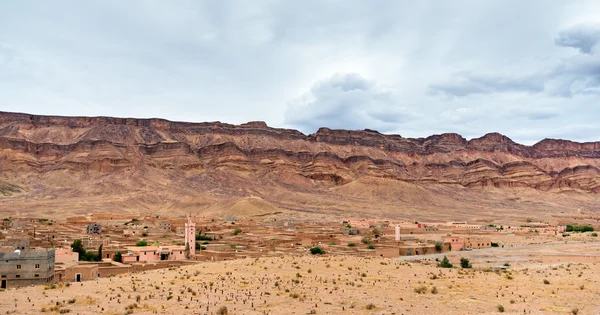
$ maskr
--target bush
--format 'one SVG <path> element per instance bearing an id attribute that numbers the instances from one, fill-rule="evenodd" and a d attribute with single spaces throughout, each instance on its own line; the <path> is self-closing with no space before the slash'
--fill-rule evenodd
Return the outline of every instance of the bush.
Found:
<path id="1" fill-rule="evenodd" d="M 243 232 L 242 231 L 240 228 L 236 228 L 234 231 L 234 235 L 237 235 Z"/>
<path id="2" fill-rule="evenodd" d="M 414 287 L 414 292 L 418 294 L 422 294 L 426 293 L 427 289 L 427 287 L 425 286 L 420 286 L 415 288 Z"/>
<path id="3" fill-rule="evenodd" d="M 598 234 L 595 232 L 590 235 L 593 237 L 598 237 Z"/>
<path id="4" fill-rule="evenodd" d="M 373 303 L 369 303 L 371 304 L 366 305 L 366 309 L 368 310 L 372 310 L 376 308 L 376 307 Z"/>
<path id="5" fill-rule="evenodd" d="M 375 249 L 375 246 L 371 244 L 367 246 L 367 249 Z"/>
<path id="6" fill-rule="evenodd" d="M 121 252 L 118 252 L 114 255 L 113 260 L 117 262 L 122 262 L 122 256 Z"/>
<path id="7" fill-rule="evenodd" d="M 438 289 L 434 286 L 433 288 L 432 286 L 431 293 L 433 294 L 437 294 L 438 293 Z"/>
<path id="8" fill-rule="evenodd" d="M 209 236 L 206 235 L 196 234 L 196 240 L 211 241 L 213 240 L 213 238 Z"/>
<path id="9" fill-rule="evenodd" d="M 310 250 L 311 254 L 314 255 L 321 255 L 325 254 L 325 252 L 322 248 L 317 246 L 318 247 L 312 247 Z"/>
<path id="10" fill-rule="evenodd" d="M 365 244 L 371 244 L 372 242 L 372 241 L 371 237 L 367 236 L 364 236 L 361 240 L 362 243 Z"/>
<path id="11" fill-rule="evenodd" d="M 437 241 L 435 244 L 435 248 L 436 252 L 441 252 L 443 248 L 443 243 L 441 241 Z"/>
<path id="12" fill-rule="evenodd" d="M 463 257 L 463 258 L 460 259 L 460 263 L 462 268 L 472 268 L 472 266 L 469 261 L 468 259 Z"/>
<path id="13" fill-rule="evenodd" d="M 591 226 L 579 226 L 567 225 L 566 228 L 566 232 L 593 232 L 594 230 L 595 229 Z"/>
<path id="14" fill-rule="evenodd" d="M 227 315 L 228 313 L 228 308 L 225 306 L 220 307 L 217 311 L 217 314 L 220 315 Z"/>
<path id="15" fill-rule="evenodd" d="M 502 314 L 505 310 L 505 309 L 502 305 L 498 305 L 497 308 L 499 313 L 500 311 Z"/>
<path id="16" fill-rule="evenodd" d="M 357 245 L 354 243 L 349 243 L 348 246 L 350 247 L 354 247 Z"/>
<path id="17" fill-rule="evenodd" d="M 438 263 L 437 266 L 443 268 L 452 268 L 453 266 L 449 261 L 447 257 L 448 256 L 444 256 L 444 257 L 441 262 Z"/>
<path id="18" fill-rule="evenodd" d="M 148 246 L 147 242 L 146 240 L 142 240 L 138 242 L 137 241 L 136 246 L 140 247 L 147 246 Z"/>
<path id="19" fill-rule="evenodd" d="M 549 280 L 545 279 L 544 278 L 543 283 L 547 285 L 550 284 Z"/>

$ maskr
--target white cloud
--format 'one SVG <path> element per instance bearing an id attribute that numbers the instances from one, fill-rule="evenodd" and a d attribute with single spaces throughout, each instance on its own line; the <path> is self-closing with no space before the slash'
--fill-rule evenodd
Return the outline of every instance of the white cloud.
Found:
<path id="1" fill-rule="evenodd" d="M 107 1 L 78 2 L 0 2 L 0 110 L 69 115 L 103 115 L 149 117 L 196 121 L 222 121 L 240 123 L 251 120 L 264 120 L 271 126 L 296 127 L 309 134 L 320 128 L 370 129 L 416 137 L 445 132 L 458 132 L 469 138 L 495 131 L 503 133 L 518 141 L 535 141 L 545 137 L 535 130 L 552 131 L 554 137 L 589 140 L 591 130 L 575 126 L 591 126 L 600 113 L 597 106 L 600 89 L 599 31 L 595 20 L 600 14 L 600 3 L 592 0 L 563 3 L 541 1 L 394 1 L 273 1 Z"/>

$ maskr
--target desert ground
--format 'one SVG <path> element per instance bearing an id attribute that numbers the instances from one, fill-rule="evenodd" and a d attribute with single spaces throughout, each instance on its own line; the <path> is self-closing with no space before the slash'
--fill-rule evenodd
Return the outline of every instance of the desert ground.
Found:
<path id="1" fill-rule="evenodd" d="M 556 263 L 543 263 L 542 257 L 556 255 L 579 257 L 584 254 L 596 254 L 600 252 L 600 243 L 581 242 L 568 244 L 535 244 L 509 248 L 495 248 L 448 255 L 454 267 L 450 269 L 436 267 L 435 254 L 398 259 L 389 259 L 374 257 L 323 256 L 302 255 L 201 263 L 189 266 L 123 275 L 78 283 L 10 289 L 0 293 L 0 309 L 9 314 L 37 314 L 43 312 L 69 312 L 75 314 L 224 314 L 226 309 L 228 314 L 466 314 L 499 314 L 502 309 L 509 314 L 600 314 L 600 262 Z M 471 269 L 460 268 L 459 257 L 468 257 L 473 265 Z M 510 269 L 493 271 L 489 266 L 499 266 L 510 264 Z"/>

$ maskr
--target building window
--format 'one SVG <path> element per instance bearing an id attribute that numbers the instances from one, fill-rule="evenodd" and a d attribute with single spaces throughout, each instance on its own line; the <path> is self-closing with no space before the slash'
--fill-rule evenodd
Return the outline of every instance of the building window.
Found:
<path id="1" fill-rule="evenodd" d="M 20 275 L 17 275 L 14 277 L 19 278 L 20 278 Z"/>
<path id="2" fill-rule="evenodd" d="M 6 278 L 6 275 L 1 275 L 1 278 Z"/>
<path id="3" fill-rule="evenodd" d="M 38 269 L 40 268 L 40 265 L 39 264 L 35 264 L 35 268 Z"/>
<path id="4" fill-rule="evenodd" d="M 35 274 L 35 277 L 39 277 L 39 274 Z"/>
<path id="5" fill-rule="evenodd" d="M 19 264 L 15 267 L 18 269 L 21 269 L 22 266 Z"/>

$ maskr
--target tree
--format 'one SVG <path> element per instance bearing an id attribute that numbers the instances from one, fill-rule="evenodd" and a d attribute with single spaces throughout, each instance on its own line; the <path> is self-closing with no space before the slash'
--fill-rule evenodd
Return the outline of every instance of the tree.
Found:
<path id="1" fill-rule="evenodd" d="M 449 261 L 447 257 L 448 256 L 444 256 L 441 262 L 439 262 L 437 266 L 443 268 L 452 268 L 453 266 Z"/>
<path id="2" fill-rule="evenodd" d="M 186 243 L 185 248 L 185 255 L 186 259 L 190 259 L 190 248 L 189 243 Z"/>
<path id="3" fill-rule="evenodd" d="M 114 255 L 113 260 L 117 262 L 122 262 L 122 256 L 121 252 L 118 252 Z"/>
<path id="4" fill-rule="evenodd" d="M 138 242 L 137 241 L 136 246 L 140 247 L 144 246 L 148 246 L 147 241 L 143 240 L 142 240 Z"/>
<path id="5" fill-rule="evenodd" d="M 240 228 L 236 228 L 234 231 L 234 235 L 237 235 L 243 232 L 242 231 Z"/>
<path id="6" fill-rule="evenodd" d="M 435 244 L 435 249 L 437 252 L 441 252 L 443 248 L 443 243 L 441 241 L 437 241 Z"/>
<path id="7" fill-rule="evenodd" d="M 470 260 L 464 257 L 463 256 L 460 260 L 461 267 L 464 268 L 472 268 L 472 266 L 469 261 Z"/>
<path id="8" fill-rule="evenodd" d="M 371 232 L 372 232 L 373 235 L 380 235 L 381 233 L 379 229 L 377 228 L 373 228 Z"/>
<path id="9" fill-rule="evenodd" d="M 98 259 L 99 257 L 98 261 L 101 261 L 103 257 L 102 254 L 103 245 L 102 243 L 99 247 L 98 252 Z"/>
<path id="10" fill-rule="evenodd" d="M 85 259 L 86 251 L 83 246 L 82 242 L 80 239 L 76 239 L 71 245 L 73 252 L 77 252 L 79 255 L 79 260 L 83 260 Z"/>
<path id="11" fill-rule="evenodd" d="M 310 249 L 311 254 L 316 255 L 321 255 L 325 254 L 325 252 L 322 248 L 317 246 L 318 247 L 314 247 Z"/>

